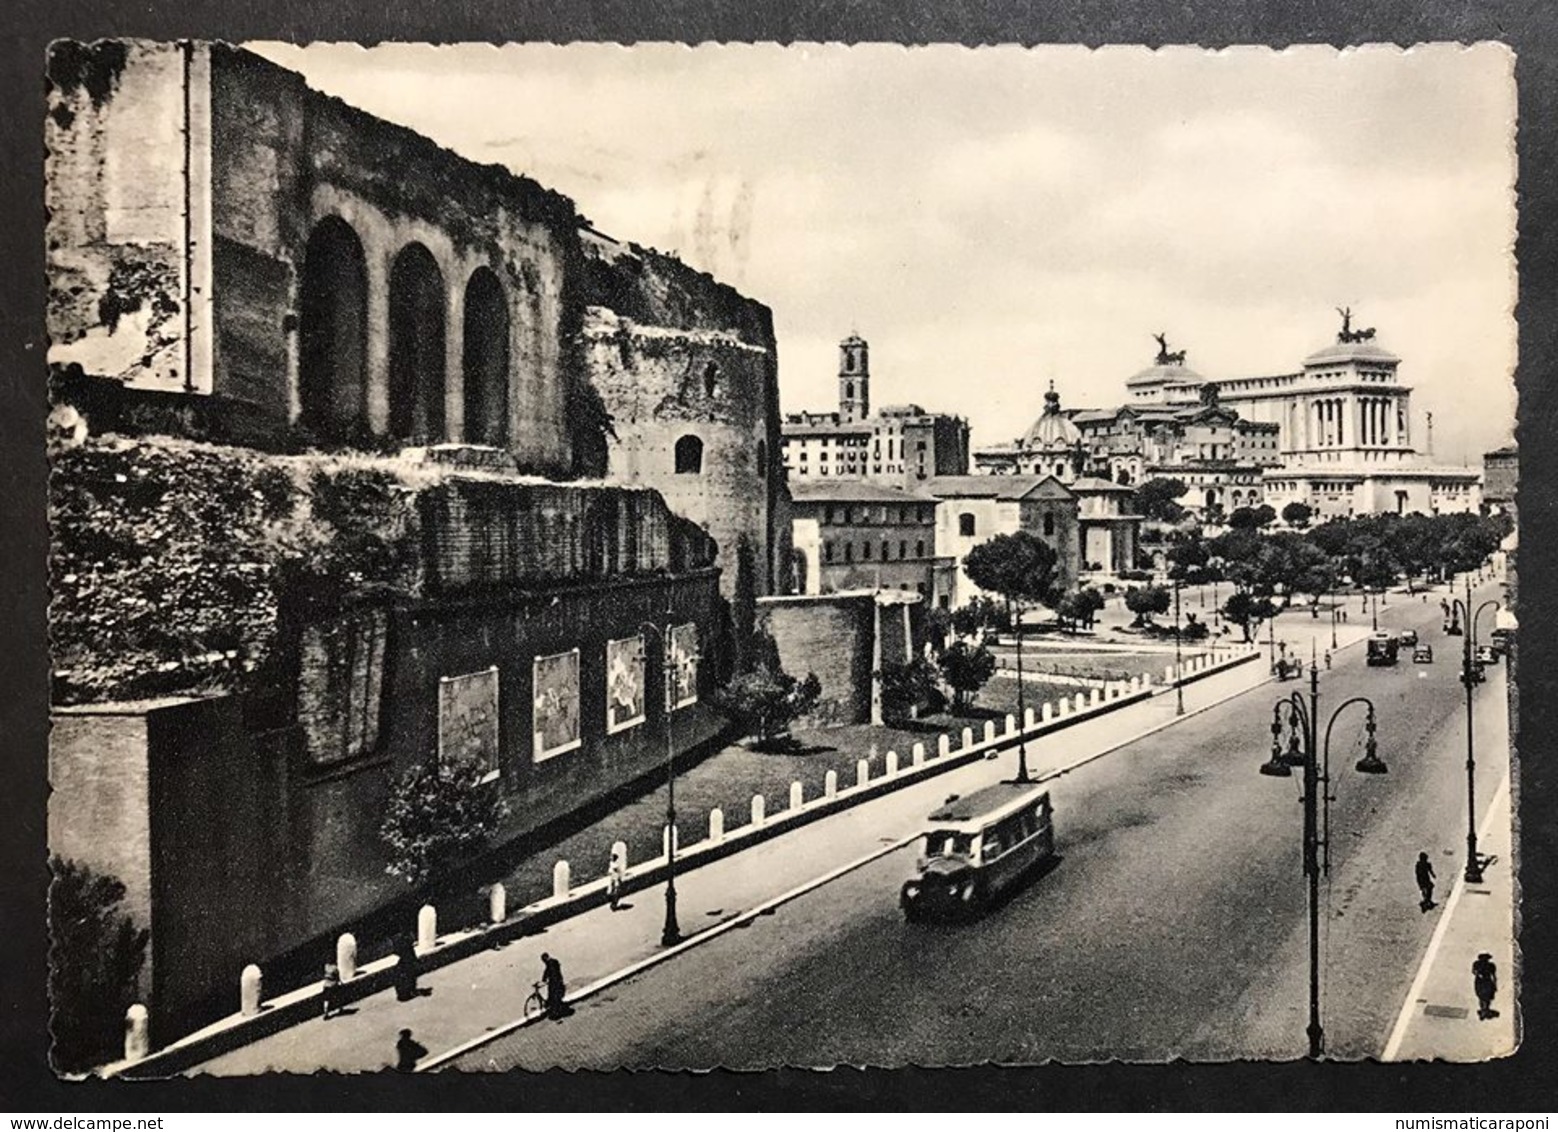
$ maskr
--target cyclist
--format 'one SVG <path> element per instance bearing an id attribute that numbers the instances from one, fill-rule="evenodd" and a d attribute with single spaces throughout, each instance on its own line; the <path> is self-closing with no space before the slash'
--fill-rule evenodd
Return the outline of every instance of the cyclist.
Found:
<path id="1" fill-rule="evenodd" d="M 548 1017 L 559 1019 L 566 1014 L 564 999 L 566 988 L 560 962 L 546 953 L 541 956 L 543 964 L 542 980 L 545 988 L 546 998 L 546 1012 Z"/>

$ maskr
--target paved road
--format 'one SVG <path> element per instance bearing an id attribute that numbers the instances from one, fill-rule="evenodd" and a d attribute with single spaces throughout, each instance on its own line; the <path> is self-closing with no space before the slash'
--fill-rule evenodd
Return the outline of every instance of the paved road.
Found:
<path id="1" fill-rule="evenodd" d="M 1217 1059 L 1304 1054 L 1307 974 L 1305 891 L 1300 866 L 1298 780 L 1262 777 L 1274 687 L 1223 705 L 1068 774 L 1053 787 L 1062 861 L 973 926 L 905 925 L 896 906 L 897 886 L 912 868 L 913 850 L 895 853 L 586 1002 L 565 1022 L 526 1028 L 457 1061 L 465 1069 L 571 1067 L 967 1064 L 985 1061 Z M 1393 601 L 1382 624 L 1417 627 L 1440 653 L 1436 665 L 1367 670 L 1361 649 L 1347 649 L 1321 681 L 1323 719 L 1348 695 L 1371 695 L 1378 709 L 1387 777 L 1358 776 L 1351 768 L 1361 751 L 1362 712 L 1355 708 L 1338 723 L 1333 741 L 1332 870 L 1324 888 L 1325 1025 L 1332 1057 L 1378 1056 L 1402 1005 L 1433 924 L 1417 907 L 1411 864 L 1427 849 L 1445 878 L 1460 868 L 1465 832 L 1464 712 L 1453 640 L 1441 637 L 1436 595 L 1428 605 Z M 1479 767 L 1480 806 L 1490 800 L 1507 767 L 1507 751 L 1485 748 Z M 1477 692 L 1482 718 L 1504 710 L 1502 668 Z"/>

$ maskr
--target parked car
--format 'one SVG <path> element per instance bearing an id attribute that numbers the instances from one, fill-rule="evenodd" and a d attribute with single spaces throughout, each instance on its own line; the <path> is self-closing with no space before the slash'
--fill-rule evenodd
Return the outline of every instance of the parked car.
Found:
<path id="1" fill-rule="evenodd" d="M 1428 644 L 1425 643 L 1416 645 L 1413 651 L 1412 658 L 1414 663 L 1432 663 L 1434 658 L 1432 646 Z"/>
<path id="2" fill-rule="evenodd" d="M 1480 664 L 1490 664 L 1497 663 L 1498 659 L 1498 654 L 1492 646 L 1488 645 L 1477 645 L 1475 652 L 1475 659 Z"/>
<path id="3" fill-rule="evenodd" d="M 1510 641 L 1515 637 L 1515 628 L 1499 627 L 1492 630 L 1490 643 L 1495 652 L 1501 655 L 1507 654 Z"/>
<path id="4" fill-rule="evenodd" d="M 1418 642 L 1418 635 L 1415 629 L 1406 629 L 1399 632 L 1398 641 L 1400 645 L 1408 647 L 1416 646 Z"/>

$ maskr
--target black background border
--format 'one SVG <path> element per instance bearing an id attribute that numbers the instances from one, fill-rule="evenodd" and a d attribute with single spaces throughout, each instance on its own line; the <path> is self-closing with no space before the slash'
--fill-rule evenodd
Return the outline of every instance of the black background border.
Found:
<path id="1" fill-rule="evenodd" d="M 0 1092 L 0 1112 L 468 1110 L 938 1110 L 942 1109 L 1109 1110 L 1551 1111 L 1558 1089 L 1553 989 L 1555 848 L 1551 727 L 1554 699 L 1553 568 L 1553 374 L 1558 344 L 1554 155 L 1558 140 L 1558 14 L 1548 1 L 1450 3 L 1221 0 L 1046 4 L 857 0 L 829 4 L 566 0 L 546 4 L 461 0 L 457 5 L 311 0 L 189 0 L 173 5 L 25 0 L 9 6 L 0 86 L 0 515 Z M 1518 800 L 1521 828 L 1524 1045 L 1515 1057 L 1481 1066 L 1274 1063 L 1054 1066 L 944 1070 L 782 1070 L 774 1072 L 295 1076 L 147 1083 L 59 1082 L 47 1068 L 45 1014 L 46 584 L 44 310 L 42 171 L 43 58 L 48 40 L 112 36 L 151 38 L 484 41 L 780 41 L 1266 45 L 1503 41 L 1515 49 L 1519 95 L 1520 283 L 1521 743 Z"/>

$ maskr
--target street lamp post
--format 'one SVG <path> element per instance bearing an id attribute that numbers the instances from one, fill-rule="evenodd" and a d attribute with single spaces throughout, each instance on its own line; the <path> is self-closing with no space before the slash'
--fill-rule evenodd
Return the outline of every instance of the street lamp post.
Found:
<path id="1" fill-rule="evenodd" d="M 1176 715 L 1184 715 L 1183 684 L 1181 669 L 1181 637 L 1180 598 L 1181 580 L 1176 578 L 1174 584 L 1175 630 L 1174 634 L 1175 658 Z"/>
<path id="2" fill-rule="evenodd" d="M 1026 722 L 1023 666 L 1022 605 L 1017 602 L 1017 611 L 1015 624 L 1017 640 L 1018 719 L 1018 751 L 1019 757 L 1016 781 L 1020 783 L 1030 782 L 1026 756 Z"/>
<path id="3" fill-rule="evenodd" d="M 1463 646 L 1463 670 L 1461 679 L 1465 689 L 1466 704 L 1467 833 L 1467 860 L 1463 879 L 1469 884 L 1477 884 L 1483 881 L 1483 862 L 1478 849 L 1476 829 L 1475 784 L 1474 717 L 1473 702 L 1477 621 L 1485 610 L 1499 608 L 1500 603 L 1491 599 L 1483 602 L 1472 611 L 1471 580 L 1469 571 L 1465 576 L 1466 600 L 1457 598 L 1452 600 L 1452 615 L 1464 621 Z"/>
<path id="4" fill-rule="evenodd" d="M 658 632 L 662 641 L 663 691 L 663 707 L 665 718 L 667 791 L 666 823 L 667 877 L 664 901 L 664 916 L 661 944 L 669 948 L 682 940 L 677 913 L 677 894 L 675 881 L 677 844 L 676 827 L 673 720 L 676 703 L 674 658 L 671 647 L 671 636 L 673 612 L 668 592 L 664 627 L 648 622 L 643 622 L 640 628 Z"/>
<path id="5" fill-rule="evenodd" d="M 1318 729 L 1319 711 L 1318 666 L 1311 664 L 1308 704 L 1297 690 L 1274 704 L 1272 724 L 1272 755 L 1259 769 L 1263 775 L 1290 777 L 1292 764 L 1303 767 L 1303 866 L 1308 885 L 1309 979 L 1309 1019 L 1307 1029 L 1310 1059 L 1318 1059 L 1324 1055 L 1324 1030 L 1320 1019 L 1319 932 L 1319 881 L 1322 871 L 1329 872 L 1329 741 L 1336 719 L 1353 703 L 1367 704 L 1367 739 L 1364 757 L 1355 766 L 1360 773 L 1381 774 L 1388 770 L 1377 754 L 1375 708 L 1367 697 L 1354 697 L 1343 702 L 1331 715 L 1321 743 Z M 1289 750 L 1284 754 L 1281 742 L 1284 707 L 1290 734 Z"/>

